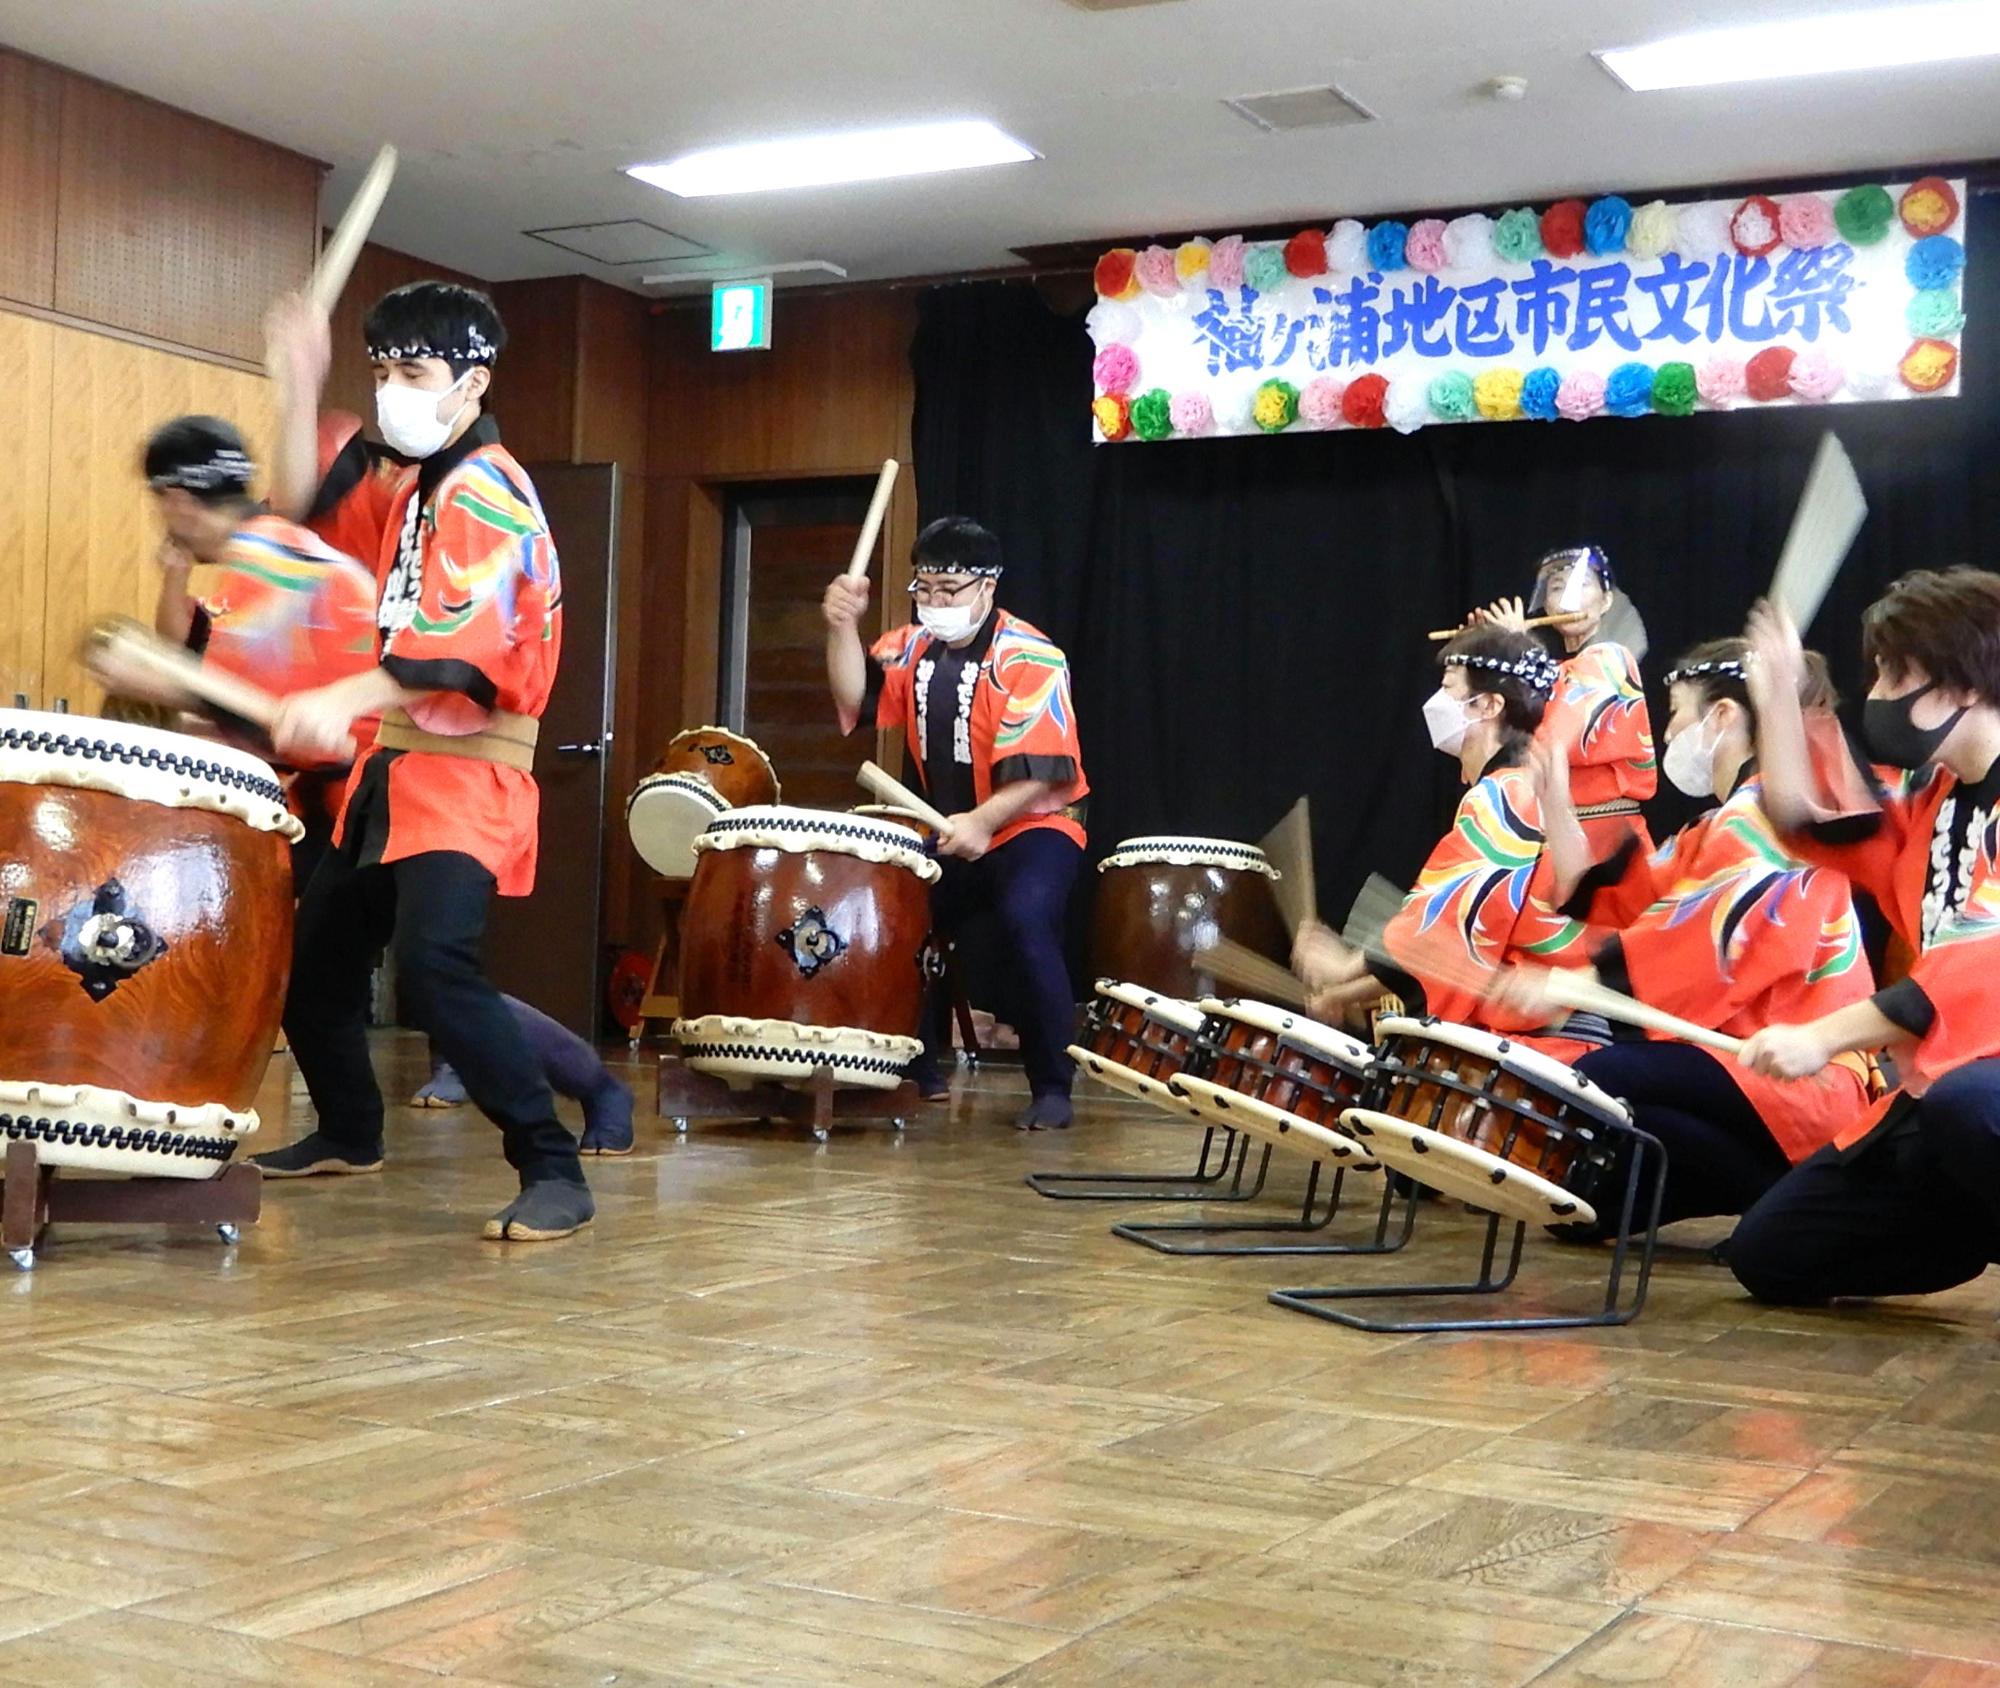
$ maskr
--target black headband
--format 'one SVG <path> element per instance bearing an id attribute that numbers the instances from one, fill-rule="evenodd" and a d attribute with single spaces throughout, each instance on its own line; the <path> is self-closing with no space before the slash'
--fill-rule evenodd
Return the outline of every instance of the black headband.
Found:
<path id="1" fill-rule="evenodd" d="M 1004 571 L 1001 565 L 979 566 L 950 562 L 928 563 L 919 561 L 913 565 L 913 574 L 963 574 L 971 577 L 998 579 Z"/>
<path id="2" fill-rule="evenodd" d="M 1444 657 L 1444 666 L 1468 668 L 1519 680 L 1533 691 L 1543 694 L 1552 694 L 1559 676 L 1558 664 L 1545 652 L 1535 648 L 1514 659 L 1469 653 L 1453 653 Z"/>
<path id="3" fill-rule="evenodd" d="M 490 365 L 497 360 L 497 350 L 474 323 L 465 327 L 464 345 L 454 348 L 435 345 L 425 341 L 388 345 L 368 345 L 367 354 L 371 360 L 393 362 L 435 357 L 449 364 Z"/>
<path id="4" fill-rule="evenodd" d="M 230 487 L 246 490 L 255 475 L 255 465 L 245 453 L 233 448 L 221 448 L 204 461 L 190 463 L 150 476 L 147 483 L 153 491 L 180 489 L 200 493 L 210 493 Z"/>
<path id="5" fill-rule="evenodd" d="M 1666 674 L 1664 684 L 1669 688 L 1678 683 L 1709 677 L 1715 677 L 1745 681 L 1747 677 L 1745 663 L 1738 659 L 1713 659 L 1677 667 Z"/>

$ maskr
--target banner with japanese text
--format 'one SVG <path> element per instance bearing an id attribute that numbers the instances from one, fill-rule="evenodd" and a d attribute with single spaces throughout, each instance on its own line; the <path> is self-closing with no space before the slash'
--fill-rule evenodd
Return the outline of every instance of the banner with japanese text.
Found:
<path id="1" fill-rule="evenodd" d="M 1342 222 L 1279 242 L 1230 237 L 1108 252 L 1096 265 L 1092 425 L 1099 442 L 1385 425 L 1405 432 L 1441 423 L 1691 414 L 1701 410 L 1954 396 L 1959 389 L 1964 181 L 1932 177 L 1908 184 L 1864 184 L 1842 191 L 1634 206 L 1619 196 L 1445 220 Z"/>

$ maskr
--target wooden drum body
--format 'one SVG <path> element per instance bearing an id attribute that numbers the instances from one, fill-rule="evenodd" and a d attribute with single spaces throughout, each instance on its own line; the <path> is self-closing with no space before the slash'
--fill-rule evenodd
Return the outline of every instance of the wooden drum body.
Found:
<path id="1" fill-rule="evenodd" d="M 273 769 L 248 754 L 185 735 L 78 716 L 0 710 L 0 1138 L 32 1140 L 41 1164 L 204 1179 L 221 1173 L 258 1122 L 252 1105 L 276 1038 L 290 959 L 293 894 L 288 846 L 303 830 L 287 812 Z"/>
<path id="2" fill-rule="evenodd" d="M 1180 1104 L 1169 1092 L 1169 1083 L 1195 1060 L 1195 1039 L 1204 1019 L 1199 1006 L 1116 980 L 1100 979 L 1075 1043 L 1067 1051 L 1089 1075 L 1124 1093 L 1179 1109 Z"/>
<path id="3" fill-rule="evenodd" d="M 769 1081 L 803 1085 L 824 1064 L 842 1085 L 891 1090 L 921 1047 L 918 1037 L 929 959 L 929 887 L 940 871 L 917 847 L 908 829 L 837 812 L 762 806 L 732 811 L 714 822 L 696 844 L 697 864 L 682 917 L 681 1017 L 673 1028 L 688 1066 L 740 1084 Z"/>
<path id="4" fill-rule="evenodd" d="M 1569 1066 L 1504 1036 L 1445 1021 L 1387 1017 L 1377 1022 L 1379 1044 L 1368 1106 L 1350 1110 L 1343 1121 L 1387 1162 L 1433 1188 L 1470 1205 L 1532 1222 L 1590 1223 L 1597 1217 L 1587 1199 L 1613 1158 L 1616 1139 L 1630 1130 L 1630 1111 Z"/>
<path id="5" fill-rule="evenodd" d="M 1230 841 L 1200 838 L 1144 837 L 1125 840 L 1101 863 L 1092 920 L 1091 963 L 1097 976 L 1121 979 L 1175 997 L 1194 1000 L 1216 993 L 1217 983 L 1199 964 L 1199 953 L 1224 936 L 1282 963 L 1290 957 L 1290 942 L 1271 888 L 1278 875 L 1258 848 Z"/>
<path id="6" fill-rule="evenodd" d="M 1201 1059 L 1192 1072 L 1176 1077 L 1172 1089 L 1204 1121 L 1237 1129 L 1353 1171 L 1377 1172 L 1380 1162 L 1340 1124 L 1343 1114 L 1367 1098 L 1373 1050 L 1343 1032 L 1278 1006 L 1254 1001 L 1209 998 L 1200 1003 L 1205 1019 L 1196 1041 Z"/>
<path id="7" fill-rule="evenodd" d="M 652 771 L 634 790 L 627 804 L 627 825 L 635 850 L 649 866 L 666 878 L 689 879 L 695 870 L 694 842 L 713 820 L 732 809 L 780 802 L 781 790 L 771 762 L 753 741 L 716 726 L 685 730 L 672 740 Z"/>

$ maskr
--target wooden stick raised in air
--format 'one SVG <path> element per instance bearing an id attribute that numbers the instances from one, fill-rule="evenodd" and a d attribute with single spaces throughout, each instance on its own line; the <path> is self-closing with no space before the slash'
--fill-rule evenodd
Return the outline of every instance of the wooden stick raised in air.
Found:
<path id="1" fill-rule="evenodd" d="M 1272 888 L 1281 915 L 1294 937 L 1306 922 L 1319 918 L 1312 848 L 1309 800 L 1302 795 L 1260 844 L 1269 863 L 1281 875 Z"/>
<path id="2" fill-rule="evenodd" d="M 393 179 L 399 157 L 393 145 L 382 145 L 321 255 L 308 287 L 308 295 L 322 313 L 330 313 L 344 288 Z"/>
<path id="3" fill-rule="evenodd" d="M 1768 598 L 1787 613 L 1802 637 L 1810 626 L 1866 517 L 1867 505 L 1852 464 L 1836 436 L 1829 432 L 1822 439 L 1774 574 Z"/>
<path id="4" fill-rule="evenodd" d="M 899 462 L 892 458 L 884 461 L 872 498 L 846 572 L 846 579 L 857 580 L 866 575 L 874 548 L 882 526 L 899 471 Z"/>
<path id="5" fill-rule="evenodd" d="M 857 782 L 881 801 L 905 809 L 941 831 L 949 825 L 947 817 L 871 761 L 864 761 L 857 774 Z"/>
<path id="6" fill-rule="evenodd" d="M 1304 1009 L 1310 998 L 1305 985 L 1284 966 L 1234 940 L 1219 937 L 1213 944 L 1196 953 L 1195 963 L 1219 982 L 1276 1005 Z"/>

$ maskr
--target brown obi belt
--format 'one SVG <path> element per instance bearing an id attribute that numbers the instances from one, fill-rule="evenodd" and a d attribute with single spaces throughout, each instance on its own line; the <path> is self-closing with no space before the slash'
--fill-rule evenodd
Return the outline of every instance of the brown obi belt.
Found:
<path id="1" fill-rule="evenodd" d="M 402 709 L 393 709 L 382 714 L 375 742 L 386 750 L 411 751 L 483 761 L 532 772 L 540 722 L 536 718 L 497 710 L 492 712 L 489 725 L 480 732 L 463 735 L 441 735 L 419 728 Z"/>

